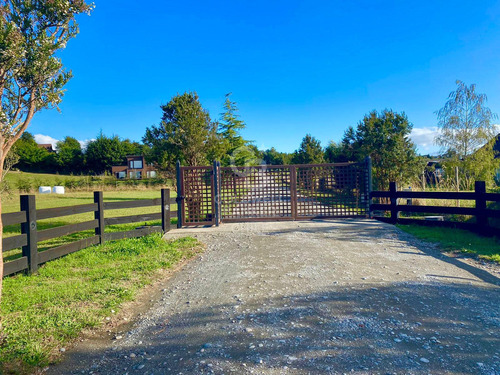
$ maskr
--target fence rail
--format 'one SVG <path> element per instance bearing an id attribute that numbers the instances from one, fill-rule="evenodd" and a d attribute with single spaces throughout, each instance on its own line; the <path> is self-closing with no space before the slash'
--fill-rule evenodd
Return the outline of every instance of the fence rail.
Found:
<path id="1" fill-rule="evenodd" d="M 384 198 L 389 200 L 389 204 L 370 203 L 370 216 L 373 216 L 373 211 L 389 211 L 391 215 L 387 217 L 375 216 L 376 219 L 391 223 L 403 223 L 407 224 L 414 223 L 428 225 L 453 226 L 476 231 L 485 234 L 494 234 L 498 232 L 498 228 L 492 228 L 489 222 L 489 218 L 500 218 L 500 209 L 491 209 L 487 207 L 487 202 L 500 202 L 500 193 L 486 193 L 485 181 L 475 181 L 475 192 L 428 192 L 398 191 L 396 182 L 391 182 L 389 191 L 372 191 L 370 194 L 370 200 L 373 198 Z M 448 221 L 429 221 L 412 218 L 403 218 L 398 215 L 402 212 L 442 214 L 447 215 L 460 215 L 475 216 L 476 223 Z M 430 205 L 431 206 L 407 204 L 399 204 L 399 199 L 422 199 L 468 201 L 474 201 L 474 207 L 454 207 Z"/>
<path id="2" fill-rule="evenodd" d="M 171 210 L 172 205 L 176 209 L 176 200 L 170 197 L 170 189 L 161 189 L 161 198 L 115 202 L 103 202 L 103 192 L 94 192 L 94 203 L 80 205 L 42 209 L 36 209 L 35 195 L 24 195 L 20 196 L 21 211 L 12 213 L 1 214 L 3 226 L 21 224 L 21 234 L 1 239 L 3 253 L 17 248 L 22 248 L 22 257 L 4 263 L 4 277 L 22 271 L 35 272 L 41 264 L 96 244 L 101 244 L 107 241 L 144 236 L 153 233 L 170 231 L 171 227 L 171 218 L 177 216 L 177 210 Z M 78 214 L 94 212 L 94 219 L 38 231 L 37 221 Z M 38 251 L 38 243 L 44 241 L 77 233 L 94 229 L 95 235 L 68 243 L 43 251 Z M 105 217 L 105 211 L 141 207 L 161 207 L 161 212 L 155 213 L 113 217 Z M 105 226 L 112 225 L 144 222 L 161 220 L 161 226 L 143 226 L 132 230 L 116 232 L 105 233 Z"/>

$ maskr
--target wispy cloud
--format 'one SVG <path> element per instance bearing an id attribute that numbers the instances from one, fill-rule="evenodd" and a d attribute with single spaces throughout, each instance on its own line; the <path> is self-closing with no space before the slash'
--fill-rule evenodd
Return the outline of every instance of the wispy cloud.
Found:
<path id="1" fill-rule="evenodd" d="M 417 146 L 420 152 L 424 152 L 435 151 L 437 148 L 434 143 L 434 139 L 439 133 L 438 127 L 435 126 L 433 127 L 413 128 L 410 137 Z"/>

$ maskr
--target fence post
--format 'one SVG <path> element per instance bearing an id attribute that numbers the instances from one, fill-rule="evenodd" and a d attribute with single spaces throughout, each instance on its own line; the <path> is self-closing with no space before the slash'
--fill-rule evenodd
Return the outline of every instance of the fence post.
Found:
<path id="1" fill-rule="evenodd" d="M 22 195 L 20 198 L 20 205 L 21 211 L 26 211 L 26 222 L 21 224 L 21 233 L 27 235 L 27 245 L 22 247 L 22 255 L 27 257 L 28 265 L 28 272 L 31 273 L 37 271 L 38 267 L 37 230 L 36 205 L 36 200 L 35 195 Z"/>
<path id="2" fill-rule="evenodd" d="M 182 198 L 183 200 L 182 193 L 182 184 L 181 177 L 182 179 L 181 172 L 181 165 L 180 161 L 177 161 L 176 165 L 176 169 L 177 197 L 176 199 L 177 203 L 177 228 L 181 228 L 182 226 Z"/>
<path id="3" fill-rule="evenodd" d="M 372 184 L 372 161 L 370 156 L 365 157 L 366 179 L 366 184 L 365 188 L 366 190 L 365 194 L 366 206 L 366 211 L 368 214 L 369 219 L 370 218 L 374 218 L 373 217 L 371 209 L 371 204 L 372 200 L 371 197 L 371 193 L 373 189 Z"/>
<path id="4" fill-rule="evenodd" d="M 391 223 L 396 224 L 398 219 L 399 213 L 397 207 L 397 183 L 395 182 L 390 182 L 390 196 L 391 216 Z"/>
<path id="5" fill-rule="evenodd" d="M 220 207 L 219 194 L 220 188 L 219 184 L 218 167 L 218 163 L 215 159 L 213 162 L 213 167 L 214 187 L 213 196 L 215 208 L 215 225 L 219 227 L 220 217 Z"/>
<path id="6" fill-rule="evenodd" d="M 161 189 L 161 202 L 162 224 L 162 229 L 163 233 L 169 232 L 171 223 L 170 206 L 170 190 L 168 189 Z"/>
<path id="7" fill-rule="evenodd" d="M 485 196 L 486 192 L 486 188 L 485 181 L 475 181 L 475 197 L 476 217 L 476 221 L 479 232 L 483 233 L 487 232 L 488 228 L 488 218 L 486 215 L 486 198 Z"/>
<path id="8" fill-rule="evenodd" d="M 97 205 L 97 209 L 94 213 L 94 218 L 98 221 L 98 225 L 95 229 L 95 235 L 99 236 L 99 243 L 102 244 L 104 243 L 104 234 L 105 230 L 104 217 L 103 192 L 101 191 L 95 191 L 94 194 L 94 203 L 98 204 Z"/>

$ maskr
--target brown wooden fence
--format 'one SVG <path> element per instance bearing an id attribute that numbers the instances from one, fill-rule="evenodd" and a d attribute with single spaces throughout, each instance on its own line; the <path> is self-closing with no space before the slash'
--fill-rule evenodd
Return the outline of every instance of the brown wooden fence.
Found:
<path id="1" fill-rule="evenodd" d="M 500 219 L 500 209 L 496 209 L 488 208 L 488 202 L 500 202 L 500 193 L 486 193 L 485 181 L 475 181 L 475 192 L 432 192 L 398 191 L 396 182 L 391 182 L 389 191 L 372 191 L 369 198 L 384 198 L 390 202 L 389 204 L 370 204 L 370 212 L 372 217 L 374 211 L 385 211 L 390 213 L 390 216 L 375 216 L 376 219 L 395 224 L 395 223 L 410 224 L 414 223 L 418 224 L 436 226 L 450 226 L 477 231 L 483 234 L 499 235 L 500 229 L 492 226 L 490 222 L 490 218 Z M 413 213 L 428 213 L 444 215 L 460 215 L 473 216 L 476 218 L 475 222 L 441 221 L 430 221 L 414 218 L 404 218 L 400 217 L 400 212 Z M 422 199 L 468 201 L 474 201 L 474 207 L 459 207 L 418 205 L 408 204 L 408 199 Z M 400 204 L 402 199 L 406 204 Z"/>
<path id="2" fill-rule="evenodd" d="M 100 244 L 110 240 L 139 237 L 158 232 L 168 232 L 171 227 L 171 217 L 175 217 L 178 211 L 170 209 L 172 205 L 176 207 L 175 198 L 170 198 L 170 189 L 161 189 L 161 198 L 155 199 L 122 201 L 118 202 L 103 202 L 103 192 L 94 192 L 94 203 L 80 205 L 42 209 L 36 209 L 35 195 L 24 195 L 20 196 L 21 211 L 17 212 L 2 214 L 3 226 L 21 224 L 21 234 L 16 236 L 3 238 L 3 253 L 17 248 L 22 248 L 22 256 L 17 259 L 4 263 L 4 276 L 22 271 L 35 272 L 41 264 L 93 245 Z M 95 212 L 93 220 L 42 230 L 38 230 L 36 221 L 84 213 Z M 43 251 L 38 251 L 38 243 L 47 240 L 80 232 L 94 229 L 95 235 Z M 144 207 L 161 206 L 161 212 L 155 213 L 116 217 L 106 217 L 104 213 L 109 210 Z M 111 225 L 143 222 L 161 219 L 161 226 L 149 226 L 127 231 L 105 233 L 105 226 Z"/>

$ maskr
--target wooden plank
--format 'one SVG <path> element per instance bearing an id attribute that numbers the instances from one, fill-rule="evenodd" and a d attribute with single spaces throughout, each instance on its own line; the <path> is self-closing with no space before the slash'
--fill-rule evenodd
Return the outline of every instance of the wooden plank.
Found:
<path id="1" fill-rule="evenodd" d="M 486 201 L 500 201 L 500 193 L 487 193 L 483 195 L 485 195 Z"/>
<path id="2" fill-rule="evenodd" d="M 127 216 L 117 217 L 105 218 L 104 221 L 105 225 L 113 225 L 130 223 L 139 222 L 143 222 L 156 220 L 160 220 L 162 217 L 162 213 L 152 213 L 150 214 L 143 214 Z"/>
<path id="3" fill-rule="evenodd" d="M 110 202 L 104 202 L 104 210 L 115 209 L 135 208 L 140 207 L 157 206 L 161 205 L 161 198 L 155 198 L 157 199 L 137 200 L 130 201 Z"/>
<path id="4" fill-rule="evenodd" d="M 1 215 L 2 219 L 2 224 L 4 227 L 10 225 L 18 224 L 26 222 L 26 211 L 19 211 L 21 212 L 6 213 Z"/>
<path id="5" fill-rule="evenodd" d="M 388 204 L 371 204 L 370 206 L 370 210 L 372 211 L 376 210 L 380 210 L 389 211 L 391 208 L 392 207 Z"/>
<path id="6" fill-rule="evenodd" d="M 370 197 L 373 198 L 379 197 L 388 198 L 390 197 L 390 192 L 388 191 L 371 191 L 370 193 Z"/>
<path id="7" fill-rule="evenodd" d="M 15 260 L 4 263 L 4 276 L 10 275 L 26 269 L 28 268 L 28 260 L 26 256 L 21 257 Z"/>
<path id="8" fill-rule="evenodd" d="M 177 198 L 170 198 L 170 204 L 173 205 L 177 205 Z"/>
<path id="9" fill-rule="evenodd" d="M 98 224 L 98 219 L 89 221 L 57 227 L 44 230 L 38 232 L 38 242 L 71 234 L 87 230 L 95 229 Z"/>
<path id="10" fill-rule="evenodd" d="M 27 236 L 26 234 L 22 234 L 16 236 L 3 238 L 2 241 L 2 251 L 4 252 L 27 245 Z"/>
<path id="11" fill-rule="evenodd" d="M 84 239 L 67 244 L 56 247 L 39 253 L 38 258 L 40 264 L 63 256 L 83 249 L 85 248 L 99 243 L 99 236 L 93 236 Z"/>
<path id="12" fill-rule="evenodd" d="M 441 199 L 462 200 L 475 200 L 477 194 L 473 192 L 427 192 L 405 191 L 398 191 L 396 195 L 399 198 L 405 198 L 428 199 Z"/>
<path id="13" fill-rule="evenodd" d="M 470 215 L 476 215 L 478 211 L 474 208 L 456 207 L 429 206 L 424 206 L 402 205 L 398 205 L 396 209 L 400 212 L 409 212 L 430 213 L 447 214 Z"/>
<path id="14" fill-rule="evenodd" d="M 58 217 L 79 214 L 88 212 L 92 212 L 97 210 L 97 206 L 94 202 L 90 204 L 78 205 L 72 206 L 43 209 L 37 210 L 37 219 L 39 220 Z"/>
<path id="15" fill-rule="evenodd" d="M 35 272 L 38 268 L 38 259 L 37 236 L 37 219 L 36 200 L 36 196 L 32 195 L 21 195 L 20 202 L 21 210 L 26 212 L 26 222 L 21 225 L 21 233 L 27 235 L 27 245 L 22 247 L 22 255 L 27 257 L 28 263 L 28 272 Z"/>
<path id="16" fill-rule="evenodd" d="M 483 211 L 485 212 L 484 213 L 487 217 L 500 218 L 500 210 L 495 210 L 487 209 Z"/>
<path id="17" fill-rule="evenodd" d="M 128 238 L 132 238 L 145 236 L 154 233 L 163 231 L 160 226 L 152 226 L 150 227 L 142 228 L 129 231 L 114 232 L 110 233 L 105 233 L 104 237 L 106 241 L 118 240 Z"/>

